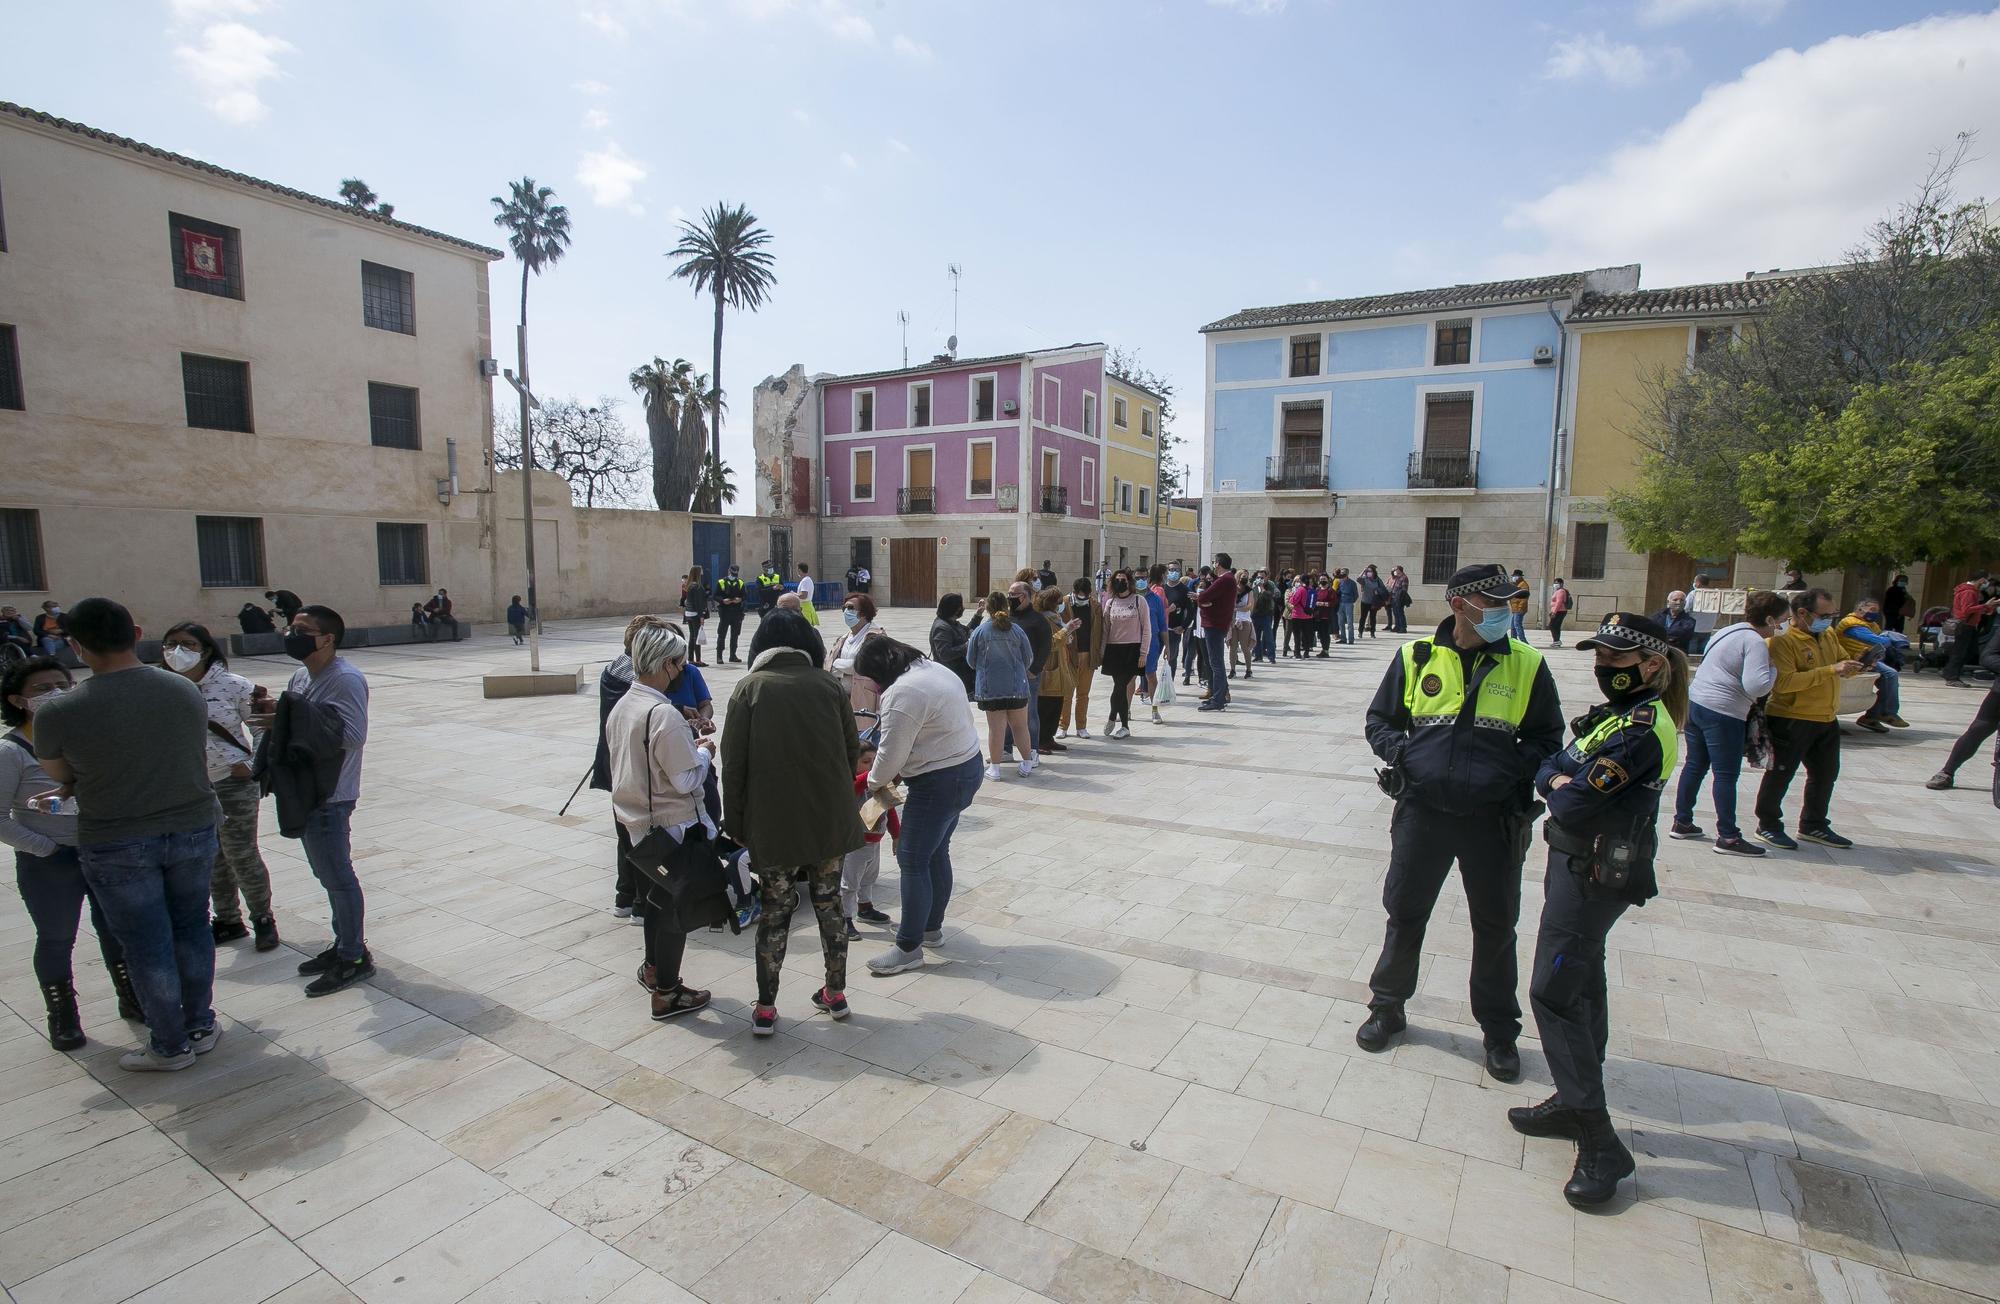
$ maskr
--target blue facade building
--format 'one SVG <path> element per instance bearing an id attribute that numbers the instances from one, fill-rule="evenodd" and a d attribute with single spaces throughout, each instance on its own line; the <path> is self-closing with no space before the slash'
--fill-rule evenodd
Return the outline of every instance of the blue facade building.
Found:
<path id="1" fill-rule="evenodd" d="M 1441 605 L 1443 579 L 1459 565 L 1489 560 L 1524 569 L 1539 586 L 1559 403 L 1567 371 L 1564 314 L 1581 293 L 1634 290 L 1639 268 L 1629 267 L 1240 311 L 1206 326 L 1207 379 L 1205 413 L 1206 554 L 1219 549 L 1252 566 L 1405 566 L 1418 599 Z"/>

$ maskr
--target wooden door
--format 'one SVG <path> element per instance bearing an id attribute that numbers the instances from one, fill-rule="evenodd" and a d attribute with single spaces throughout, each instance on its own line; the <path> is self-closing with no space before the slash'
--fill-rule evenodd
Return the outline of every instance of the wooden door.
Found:
<path id="1" fill-rule="evenodd" d="M 890 544 L 890 571 L 891 605 L 907 607 L 934 607 L 937 600 L 936 539 L 931 537 L 908 539 L 891 539 Z"/>
<path id="2" fill-rule="evenodd" d="M 1273 571 L 1288 569 L 1316 572 L 1326 568 L 1328 524 L 1325 518 L 1275 518 L 1270 520 L 1266 565 Z"/>
<path id="3" fill-rule="evenodd" d="M 1650 615 L 1666 606 L 1668 593 L 1675 590 L 1686 590 L 1691 584 L 1695 568 L 1695 560 L 1685 554 L 1668 550 L 1659 550 L 1647 554 L 1648 567 L 1646 588 L 1641 612 Z"/>
<path id="4" fill-rule="evenodd" d="M 990 538 L 975 538 L 970 541 L 971 555 L 971 593 L 966 595 L 968 608 L 977 605 L 992 591 L 991 578 L 992 547 Z"/>

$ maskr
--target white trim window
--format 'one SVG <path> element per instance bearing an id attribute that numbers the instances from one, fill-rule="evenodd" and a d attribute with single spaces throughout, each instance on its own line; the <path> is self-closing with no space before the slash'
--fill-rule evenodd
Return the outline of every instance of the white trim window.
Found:
<path id="1" fill-rule="evenodd" d="M 1081 432 L 1086 436 L 1096 436 L 1097 395 L 1085 392 L 1082 396 L 1082 417 Z"/>
<path id="2" fill-rule="evenodd" d="M 850 501 L 871 503 L 875 501 L 876 467 L 875 449 L 871 447 L 850 449 Z"/>
<path id="3" fill-rule="evenodd" d="M 1134 483 L 1127 481 L 1120 481 L 1118 487 L 1117 511 L 1125 515 L 1133 515 L 1133 497 Z"/>
<path id="4" fill-rule="evenodd" d="M 969 393 L 968 421 L 973 423 L 994 421 L 999 417 L 998 383 L 998 373 L 981 373 L 971 377 Z"/>
<path id="5" fill-rule="evenodd" d="M 1042 447 L 1040 451 L 1040 471 L 1041 475 L 1040 486 L 1045 489 L 1061 487 L 1061 468 L 1060 449 L 1052 447 Z"/>
<path id="6" fill-rule="evenodd" d="M 1079 490 L 1080 496 L 1080 504 L 1084 506 L 1096 506 L 1096 482 L 1097 464 L 1096 459 L 1087 456 L 1082 459 Z"/>
<path id="7" fill-rule="evenodd" d="M 907 414 L 907 428 L 930 428 L 934 423 L 933 382 L 912 382 L 908 387 Z"/>
<path id="8" fill-rule="evenodd" d="M 1119 428 L 1128 428 L 1128 411 L 1126 398 L 1120 396 L 1113 396 L 1113 425 Z"/>
<path id="9" fill-rule="evenodd" d="M 1041 406 L 1040 423 L 1051 428 L 1060 428 L 1061 394 L 1061 381 L 1059 377 L 1044 375 L 1039 377 L 1038 396 Z"/>
<path id="10" fill-rule="evenodd" d="M 1137 492 L 1137 514 L 1143 518 L 1148 517 L 1151 505 L 1150 498 L 1150 489 L 1146 486 L 1140 485 Z"/>
<path id="11" fill-rule="evenodd" d="M 876 429 L 876 410 L 875 405 L 876 391 L 871 387 L 858 389 L 851 392 L 850 431 L 854 433 L 870 433 Z"/>
<path id="12" fill-rule="evenodd" d="M 995 477 L 994 472 L 997 455 L 996 441 L 990 438 L 970 440 L 967 444 L 967 474 L 966 495 L 968 499 L 988 500 L 995 498 Z M 985 464 L 981 475 L 980 454 L 983 450 L 985 457 Z"/>
<path id="13" fill-rule="evenodd" d="M 1287 343 L 1288 378 L 1306 378 L 1320 376 L 1322 369 L 1322 351 L 1324 339 L 1319 333 L 1289 336 Z"/>
<path id="14" fill-rule="evenodd" d="M 1438 319 L 1432 323 L 1431 340 L 1431 366 L 1436 367 L 1469 365 L 1476 355 L 1475 319 L 1470 317 Z"/>
<path id="15" fill-rule="evenodd" d="M 1144 439 L 1152 440 L 1155 436 L 1154 409 L 1142 405 L 1140 410 L 1141 422 L 1141 434 Z"/>

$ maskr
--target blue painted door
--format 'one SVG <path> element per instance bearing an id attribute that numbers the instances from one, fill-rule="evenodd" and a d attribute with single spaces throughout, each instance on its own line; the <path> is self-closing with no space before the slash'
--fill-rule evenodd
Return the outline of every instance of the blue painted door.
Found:
<path id="1" fill-rule="evenodd" d="M 692 559 L 695 564 L 701 566 L 704 580 L 712 592 L 716 579 L 726 575 L 732 560 L 732 530 L 728 522 L 713 522 L 696 520 L 692 526 Z"/>

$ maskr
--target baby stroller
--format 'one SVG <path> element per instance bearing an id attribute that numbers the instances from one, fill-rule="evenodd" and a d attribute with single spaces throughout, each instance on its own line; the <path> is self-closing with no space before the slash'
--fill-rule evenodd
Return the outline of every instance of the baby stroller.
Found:
<path id="1" fill-rule="evenodd" d="M 1944 605 L 1925 608 L 1918 620 L 1917 640 L 1911 658 L 1911 673 L 1920 673 L 1925 667 L 1943 667 L 1951 640 L 1946 634 L 1946 625 L 1955 623 L 1950 621 L 1950 609 Z"/>

